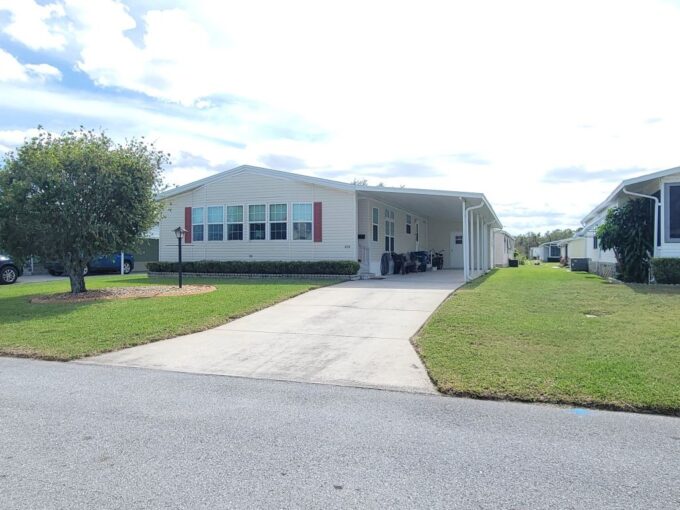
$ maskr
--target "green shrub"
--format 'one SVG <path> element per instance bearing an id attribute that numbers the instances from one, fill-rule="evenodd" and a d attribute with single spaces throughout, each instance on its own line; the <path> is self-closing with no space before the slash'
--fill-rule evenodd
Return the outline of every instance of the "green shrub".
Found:
<path id="1" fill-rule="evenodd" d="M 680 284 L 680 258 L 655 258 L 651 260 L 653 272 L 657 283 L 666 284 Z"/>
<path id="2" fill-rule="evenodd" d="M 620 270 L 619 278 L 626 282 L 647 283 L 650 261 L 653 250 L 653 232 L 654 226 L 652 202 L 645 199 L 630 200 L 620 207 L 614 207 L 608 210 L 605 222 L 597 228 L 597 235 L 601 250 L 613 250 Z"/>
<path id="3" fill-rule="evenodd" d="M 215 273 L 238 274 L 306 274 L 342 275 L 355 275 L 359 269 L 359 263 L 355 261 L 344 260 L 330 261 L 216 261 L 204 260 L 183 262 L 182 267 L 183 271 L 189 273 Z M 176 262 L 151 262 L 146 264 L 149 272 L 177 272 L 180 265 Z"/>

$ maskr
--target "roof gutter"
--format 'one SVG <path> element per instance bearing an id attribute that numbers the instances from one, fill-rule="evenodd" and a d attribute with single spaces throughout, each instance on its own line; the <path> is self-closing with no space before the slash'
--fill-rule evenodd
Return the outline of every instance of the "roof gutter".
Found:
<path id="1" fill-rule="evenodd" d="M 637 197 L 650 199 L 654 201 L 655 205 L 654 211 L 653 242 L 653 258 L 655 258 L 657 254 L 658 232 L 659 212 L 659 208 L 660 202 L 658 198 L 651 195 L 647 195 L 629 191 L 624 187 L 622 190 L 624 194 Z"/>

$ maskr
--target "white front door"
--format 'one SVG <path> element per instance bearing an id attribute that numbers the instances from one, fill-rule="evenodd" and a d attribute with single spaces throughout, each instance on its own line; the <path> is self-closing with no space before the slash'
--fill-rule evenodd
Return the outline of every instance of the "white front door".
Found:
<path id="1" fill-rule="evenodd" d="M 457 232 L 455 231 L 450 233 L 450 242 L 449 257 L 447 267 L 460 269 L 464 267 L 463 254 L 463 236 L 462 232 Z"/>

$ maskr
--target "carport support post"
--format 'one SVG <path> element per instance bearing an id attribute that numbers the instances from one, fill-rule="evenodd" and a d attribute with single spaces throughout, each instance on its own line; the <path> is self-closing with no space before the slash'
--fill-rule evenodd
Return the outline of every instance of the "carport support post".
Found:
<path id="1" fill-rule="evenodd" d="M 469 247 L 468 232 L 467 211 L 465 199 L 461 198 L 462 206 L 462 215 L 463 237 L 463 258 L 464 280 L 466 283 L 469 279 L 469 270 L 468 266 L 469 262 Z"/>
<path id="2" fill-rule="evenodd" d="M 482 247 L 482 241 L 481 216 L 477 214 L 477 266 L 476 268 L 478 272 L 482 272 L 482 264 L 481 260 L 482 250 L 481 245 Z"/>
<path id="3" fill-rule="evenodd" d="M 124 275 L 124 251 L 121 251 L 120 256 L 120 274 L 123 275 Z"/>

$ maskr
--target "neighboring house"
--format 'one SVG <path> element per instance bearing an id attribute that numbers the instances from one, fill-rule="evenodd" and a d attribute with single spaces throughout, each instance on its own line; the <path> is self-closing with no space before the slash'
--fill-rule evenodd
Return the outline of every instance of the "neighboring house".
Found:
<path id="1" fill-rule="evenodd" d="M 558 242 L 560 249 L 560 258 L 564 260 L 568 264 L 571 259 L 586 259 L 586 242 L 585 238 L 579 236 L 577 233 L 574 237 L 562 240 Z"/>
<path id="2" fill-rule="evenodd" d="M 616 260 L 612 250 L 605 251 L 600 249 L 596 233 L 597 228 L 605 221 L 607 211 L 613 207 L 622 205 L 627 201 L 640 198 L 650 201 L 650 207 L 656 207 L 653 257 L 680 257 L 680 166 L 622 181 L 606 199 L 582 219 L 584 228 L 579 234 L 586 239 L 586 256 L 589 260 L 589 271 L 604 276 L 611 276 L 615 274 Z"/>
<path id="3" fill-rule="evenodd" d="M 464 269 L 466 280 L 482 274 L 492 267 L 494 230 L 503 227 L 483 194 L 448 191 L 357 185 L 252 166 L 240 166 L 164 192 L 158 197 L 166 206 L 159 233 L 161 261 L 177 261 L 177 242 L 173 230 L 180 225 L 187 230 L 183 255 L 185 260 L 354 260 L 360 261 L 360 272 L 380 274 L 381 257 L 386 252 L 405 252 L 431 250 L 444 252 L 444 268 Z"/>
<path id="4" fill-rule="evenodd" d="M 495 267 L 508 267 L 510 259 L 514 257 L 515 238 L 503 230 L 497 230 L 494 235 L 494 263 Z"/>
<path id="5" fill-rule="evenodd" d="M 541 256 L 542 248 L 541 248 L 537 246 L 535 247 L 531 247 L 529 250 L 529 255 L 530 259 L 535 260 L 540 260 Z"/>
<path id="6" fill-rule="evenodd" d="M 559 241 L 552 241 L 543 243 L 536 247 L 531 248 L 532 259 L 535 258 L 544 262 L 560 262 L 561 252 Z"/>

